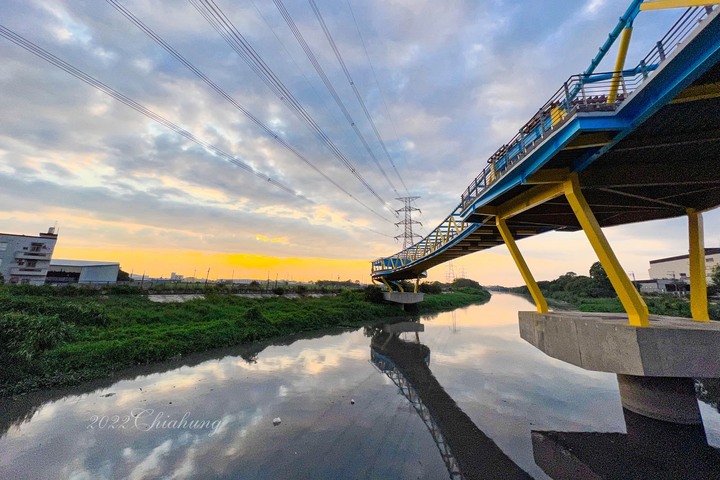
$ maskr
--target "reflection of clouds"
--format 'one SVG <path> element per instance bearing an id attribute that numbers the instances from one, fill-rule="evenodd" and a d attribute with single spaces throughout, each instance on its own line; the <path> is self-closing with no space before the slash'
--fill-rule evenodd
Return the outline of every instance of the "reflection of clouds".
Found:
<path id="1" fill-rule="evenodd" d="M 159 468 L 161 459 L 164 456 L 171 450 L 173 444 L 172 440 L 168 439 L 152 450 L 148 456 L 133 469 L 129 477 L 131 480 L 142 479 L 150 477 L 159 477 L 162 472 Z"/>
<path id="2" fill-rule="evenodd" d="M 270 346 L 260 352 L 254 364 L 232 355 L 165 372 L 140 376 L 85 395 L 67 397 L 40 407 L 34 417 L 19 429 L 11 428 L 0 440 L 0 478 L 178 478 L 288 478 L 291 471 L 308 478 L 344 478 L 356 472 L 361 478 L 368 458 L 378 458 L 367 477 L 399 478 L 399 472 L 420 472 L 416 457 L 420 457 L 427 478 L 438 478 L 445 468 L 426 428 L 388 377 L 377 372 L 369 360 L 369 340 L 360 330 L 295 342 L 285 346 Z M 490 303 L 455 311 L 458 334 L 452 332 L 452 313 L 442 313 L 426 322 L 419 339 L 431 349 L 430 369 L 451 397 L 510 457 L 533 475 L 543 475 L 533 462 L 529 430 L 535 428 L 586 431 L 622 431 L 624 425 L 614 376 L 582 370 L 550 358 L 519 339 L 516 310 L 528 308 L 529 302 L 516 296 L 495 294 Z M 213 436 L 210 429 L 86 430 L 91 415 L 126 414 L 139 407 L 160 411 L 176 420 L 188 411 L 192 420 L 223 421 Z M 720 415 L 708 408 L 702 414 L 720 424 Z M 406 470 L 392 470 L 402 461 L 414 464 Z M 272 417 L 282 417 L 282 424 L 273 428 Z M 99 396 L 110 392 L 117 394 L 108 398 Z M 358 400 L 351 407 L 349 398 Z"/>

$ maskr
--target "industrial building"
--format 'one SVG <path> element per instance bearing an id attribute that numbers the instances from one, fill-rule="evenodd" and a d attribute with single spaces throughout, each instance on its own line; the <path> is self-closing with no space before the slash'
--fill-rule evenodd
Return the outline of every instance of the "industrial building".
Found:
<path id="1" fill-rule="evenodd" d="M 669 279 L 678 280 L 689 283 L 689 274 L 690 268 L 688 255 L 677 256 L 653 260 L 650 261 L 650 266 L 649 273 L 650 279 Z M 705 254 L 706 276 L 709 283 L 710 277 L 714 268 L 720 264 L 720 248 L 705 248 Z"/>
<path id="2" fill-rule="evenodd" d="M 47 275 L 46 283 L 51 284 L 66 284 L 70 283 L 91 284 L 115 284 L 117 280 L 120 264 L 116 262 L 73 260 L 63 260 L 59 259 L 51 261 Z"/>
<path id="3" fill-rule="evenodd" d="M 37 236 L 33 236 L 14 234 L 0 233 L 0 274 L 4 282 L 19 284 L 41 285 L 45 282 L 57 238 L 54 227 L 50 227 L 47 233 L 41 233 Z"/>

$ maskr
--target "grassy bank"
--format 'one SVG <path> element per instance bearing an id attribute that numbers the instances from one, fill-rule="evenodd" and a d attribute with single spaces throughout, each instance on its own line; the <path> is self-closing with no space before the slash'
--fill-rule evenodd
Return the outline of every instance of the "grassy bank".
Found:
<path id="1" fill-rule="evenodd" d="M 549 306 L 556 310 L 578 310 L 584 312 L 594 312 L 625 313 L 624 308 L 617 297 L 587 297 L 565 292 L 544 292 Z M 642 296 L 648 307 L 650 314 L 691 318 L 690 305 L 688 299 L 670 294 L 653 294 Z M 711 302 L 708 307 L 710 319 L 715 320 L 720 320 L 720 305 Z M 508 292 L 521 295 L 532 301 L 530 294 L 525 287 L 509 288 Z"/>
<path id="2" fill-rule="evenodd" d="M 367 301 L 362 291 L 345 291 L 334 297 L 287 299 L 282 297 L 252 299 L 228 295 L 208 295 L 205 299 L 179 303 L 154 303 L 141 295 L 104 295 L 88 293 L 70 296 L 44 290 L 16 289 L 1 287 L 0 296 L 0 396 L 22 393 L 38 389 L 66 386 L 109 375 L 123 368 L 171 359 L 187 354 L 307 331 L 335 327 L 354 327 L 392 317 L 407 316 L 398 306 Z M 488 301 L 489 293 L 483 290 L 462 289 L 454 293 L 426 296 L 417 313 L 430 313 Z"/>

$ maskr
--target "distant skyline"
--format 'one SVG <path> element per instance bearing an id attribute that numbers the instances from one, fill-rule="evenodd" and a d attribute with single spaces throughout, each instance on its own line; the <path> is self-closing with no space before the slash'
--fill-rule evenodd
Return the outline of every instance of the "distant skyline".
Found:
<path id="1" fill-rule="evenodd" d="M 308 1 L 286 2 L 284 6 L 385 173 L 381 172 L 316 72 L 273 2 L 216 0 L 216 4 L 352 166 L 346 168 L 319 139 L 248 66 L 189 2 L 130 0 L 119 2 L 318 170 L 314 170 L 241 113 L 106 2 L 4 1 L 2 25 L 261 173 L 255 176 L 0 37 L 0 109 L 3 127 L 0 131 L 0 231 L 33 235 L 57 222 L 60 230 L 55 257 L 119 261 L 124 269 L 158 277 L 211 270 L 211 278 L 261 278 L 278 276 L 300 280 L 336 279 L 369 281 L 370 260 L 400 251 L 390 209 L 403 206 L 393 199 L 407 190 L 419 198 L 424 237 L 459 203 L 461 193 L 484 166 L 488 157 L 512 136 L 569 76 L 585 69 L 630 0 L 553 1 L 451 1 L 439 3 L 425 0 L 314 1 L 354 82 L 351 87 Z M 639 279 L 648 277 L 649 260 L 688 253 L 685 218 L 605 229 L 624 268 Z M 551 279 L 570 270 L 584 275 L 596 258 L 582 232 L 544 234 L 518 243 L 537 279 Z M 522 281 L 506 249 L 502 246 L 454 261 L 454 270 L 486 284 L 520 285 Z M 627 65 L 635 65 L 678 17 L 676 11 L 644 12 L 637 18 Z M 716 210 L 705 214 L 706 247 L 720 247 L 720 213 Z M 356 87 L 395 165 L 391 165 L 352 89 Z M 445 281 L 446 264 L 431 269 L 429 279 Z M 615 48 L 598 70 L 612 70 Z M 261 176 L 266 175 L 298 195 L 277 188 Z M 368 189 L 349 169 L 357 170 Z"/>

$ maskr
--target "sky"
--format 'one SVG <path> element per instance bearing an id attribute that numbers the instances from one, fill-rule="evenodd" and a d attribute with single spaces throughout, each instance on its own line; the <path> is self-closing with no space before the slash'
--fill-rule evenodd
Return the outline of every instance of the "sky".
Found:
<path id="1" fill-rule="evenodd" d="M 0 232 L 33 235 L 56 223 L 60 233 L 54 257 L 118 261 L 125 271 L 167 277 L 172 273 L 211 278 L 351 279 L 369 282 L 370 260 L 400 251 L 393 209 L 402 207 L 396 196 L 418 195 L 420 235 L 427 235 L 459 204 L 460 194 L 485 165 L 487 158 L 514 134 L 569 76 L 584 70 L 628 4 L 628 0 L 545 1 L 314 0 L 352 81 L 345 75 L 310 3 L 303 0 L 284 2 L 284 8 L 348 114 L 343 113 L 276 6 L 270 0 L 215 0 L 214 6 L 287 90 L 277 95 L 209 23 L 200 2 L 125 0 L 116 2 L 141 21 L 229 97 L 233 103 L 216 92 L 107 2 L 6 0 L 0 8 L 0 24 L 165 119 L 165 126 L 0 37 L 0 204 Z M 648 260 L 687 253 L 687 222 L 683 218 L 605 229 L 624 268 L 638 279 L 647 278 Z M 584 275 L 596 258 L 582 232 L 545 234 L 519 243 L 537 279 L 551 279 L 570 270 Z M 454 260 L 453 272 L 489 284 L 517 285 L 523 282 L 504 246 Z M 680 12 L 642 12 L 636 22 L 627 64 L 635 65 L 670 26 Z M 705 214 L 706 247 L 720 246 L 720 213 Z M 449 268 L 444 264 L 429 271 L 429 279 L 445 281 Z M 167 127 L 167 120 L 202 143 L 196 143 Z M 612 70 L 614 51 L 598 71 Z M 288 107 L 293 101 L 302 106 L 301 114 Z"/>

